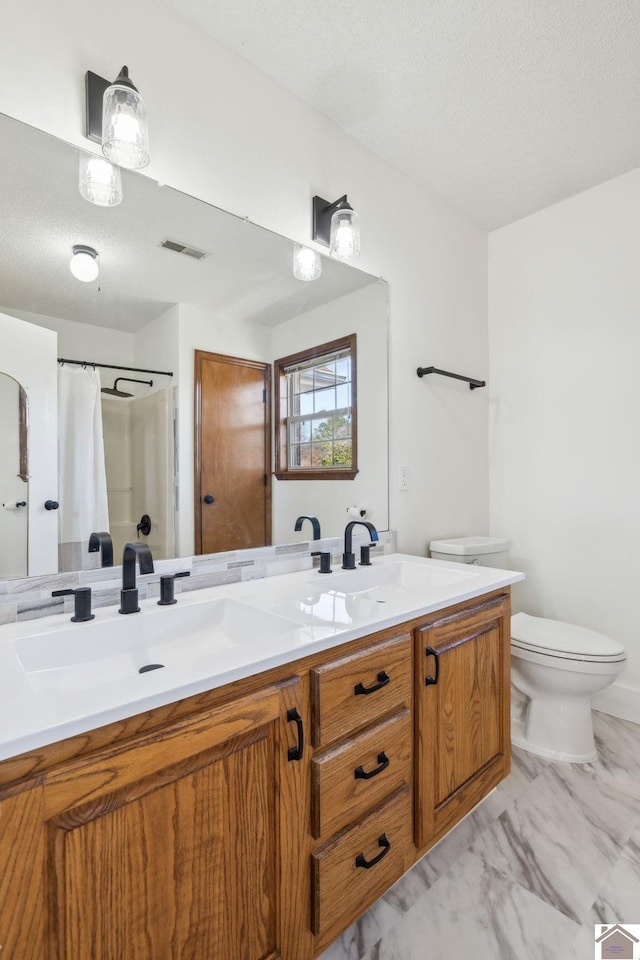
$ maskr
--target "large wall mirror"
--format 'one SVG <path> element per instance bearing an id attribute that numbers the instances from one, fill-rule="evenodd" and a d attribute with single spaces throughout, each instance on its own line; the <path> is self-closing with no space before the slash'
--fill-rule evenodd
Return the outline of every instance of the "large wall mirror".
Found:
<path id="1" fill-rule="evenodd" d="M 123 202 L 107 209 L 86 202 L 78 191 L 79 150 L 16 120 L 0 116 L 0 377 L 14 377 L 17 362 L 30 422 L 0 416 L 3 441 L 29 456 L 29 477 L 1 477 L 0 503 L 27 502 L 27 507 L 13 508 L 8 519 L 29 528 L 28 574 L 90 568 L 99 562 L 87 549 L 91 530 L 109 530 L 117 564 L 124 542 L 144 538 L 157 558 L 311 539 L 311 524 L 295 531 L 298 516 L 317 516 L 323 536 L 339 536 L 349 518 L 346 508 L 359 505 L 380 530 L 388 529 L 387 345 L 388 291 L 384 281 L 324 256 L 321 278 L 307 283 L 293 278 L 294 242 L 143 176 L 122 170 Z M 353 336 L 357 345 L 357 472 L 354 477 L 277 478 L 274 441 L 283 425 L 274 423 L 274 362 Z M 349 433 L 349 415 L 340 404 L 343 363 L 315 370 L 314 404 L 331 395 L 339 408 L 341 436 Z M 98 251 L 98 278 L 82 283 L 69 270 L 74 245 Z M 24 576 L 28 543 L 9 552 L 4 536 L 0 544 L 2 577 Z M 335 410 L 314 409 L 308 427 L 296 422 L 297 431 L 312 430 L 315 442 L 335 428 Z M 58 442 L 46 465 L 34 454 L 53 431 Z M 226 509 L 226 538 L 216 537 Z"/>

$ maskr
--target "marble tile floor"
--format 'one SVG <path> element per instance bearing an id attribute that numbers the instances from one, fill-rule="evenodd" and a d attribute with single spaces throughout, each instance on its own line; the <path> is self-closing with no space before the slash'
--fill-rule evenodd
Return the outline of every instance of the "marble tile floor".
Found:
<path id="1" fill-rule="evenodd" d="M 321 955 L 320 960 L 499 960 L 590 960 L 594 955 L 594 924 L 640 923 L 640 725 L 593 712 L 599 760 L 591 765 L 555 764 L 514 748 L 511 774 L 496 790 L 389 890 L 370 910 Z"/>

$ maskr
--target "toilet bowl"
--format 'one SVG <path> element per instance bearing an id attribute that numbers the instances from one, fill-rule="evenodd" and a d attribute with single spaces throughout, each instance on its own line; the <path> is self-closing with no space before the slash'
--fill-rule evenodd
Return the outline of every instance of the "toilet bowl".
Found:
<path id="1" fill-rule="evenodd" d="M 626 659 L 624 646 L 611 638 L 579 626 L 517 613 L 511 617 L 512 707 L 512 743 L 540 756 L 555 760 L 579 763 L 591 762 L 597 759 L 591 713 L 591 696 L 614 681 L 623 668 Z"/>

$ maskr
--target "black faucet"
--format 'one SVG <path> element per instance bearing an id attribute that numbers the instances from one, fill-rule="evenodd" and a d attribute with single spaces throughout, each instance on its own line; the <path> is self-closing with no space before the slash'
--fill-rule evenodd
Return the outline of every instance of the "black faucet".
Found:
<path id="1" fill-rule="evenodd" d="M 101 567 L 113 567 L 113 548 L 112 539 L 109 532 L 92 532 L 89 539 L 88 552 L 91 553 L 100 551 L 101 555 Z"/>
<path id="2" fill-rule="evenodd" d="M 348 523 L 345 528 L 345 534 L 343 560 L 342 569 L 355 569 L 355 556 L 352 550 L 352 534 L 353 528 L 357 525 L 363 525 L 369 530 L 371 541 L 378 541 L 379 537 L 376 528 L 372 523 L 362 520 L 356 520 Z"/>
<path id="3" fill-rule="evenodd" d="M 121 602 L 119 610 L 120 614 L 129 614 L 139 612 L 138 597 L 138 590 L 136 586 L 136 557 L 139 563 L 140 574 L 154 573 L 153 559 L 149 547 L 143 543 L 127 543 L 124 548 L 122 562 L 122 579 Z"/>
<path id="4" fill-rule="evenodd" d="M 297 532 L 301 531 L 303 523 L 306 520 L 310 521 L 313 531 L 313 540 L 317 540 L 321 539 L 321 532 L 319 520 L 314 516 L 301 515 L 296 520 L 294 530 Z M 310 556 L 318 556 L 321 551 L 312 551 Z"/>
<path id="5" fill-rule="evenodd" d="M 304 520 L 309 520 L 312 525 L 313 531 L 313 540 L 317 540 L 321 539 L 321 533 L 320 524 L 316 516 L 301 515 L 296 520 L 294 530 L 297 532 L 301 531 Z"/>

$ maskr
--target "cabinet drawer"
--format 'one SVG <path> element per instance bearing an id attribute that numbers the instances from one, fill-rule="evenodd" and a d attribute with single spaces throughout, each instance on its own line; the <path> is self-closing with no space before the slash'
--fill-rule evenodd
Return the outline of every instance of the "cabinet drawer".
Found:
<path id="1" fill-rule="evenodd" d="M 410 703 L 412 687 L 412 643 L 409 634 L 402 634 L 361 651 L 312 670 L 311 675 L 313 717 L 312 732 L 314 746 L 322 746 L 385 715 L 401 705 Z"/>
<path id="2" fill-rule="evenodd" d="M 358 825 L 340 834 L 312 853 L 312 928 L 316 938 L 316 949 L 321 950 L 372 904 L 405 870 L 405 861 L 412 850 L 412 824 L 411 795 L 408 787 L 403 787 Z"/>
<path id="3" fill-rule="evenodd" d="M 404 707 L 399 713 L 344 743 L 314 756 L 312 763 L 312 815 L 313 833 L 315 837 L 326 836 L 354 821 L 398 788 L 410 782 L 412 767 L 412 725 L 409 710 Z"/>

